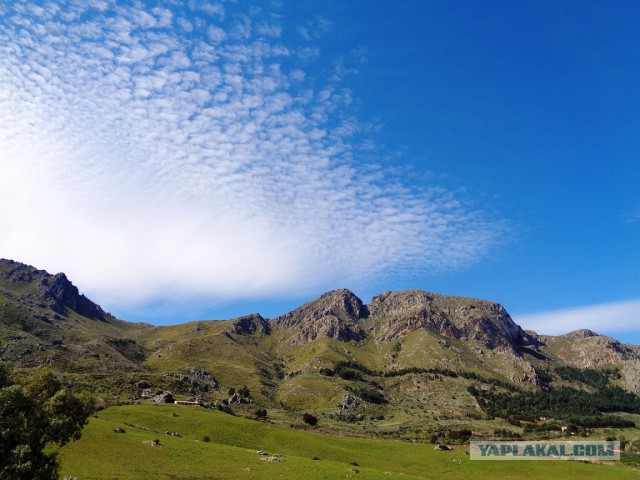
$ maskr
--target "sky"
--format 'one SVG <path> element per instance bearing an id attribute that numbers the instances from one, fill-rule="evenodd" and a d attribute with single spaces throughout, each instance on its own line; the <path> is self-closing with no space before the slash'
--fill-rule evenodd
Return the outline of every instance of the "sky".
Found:
<path id="1" fill-rule="evenodd" d="M 256 312 L 271 318 L 335 288 L 349 288 L 365 301 L 387 290 L 414 289 L 501 302 L 519 325 L 546 334 L 561 334 L 583 327 L 640 345 L 640 38 L 640 5 L 636 2 L 393 1 L 389 0 L 195 1 L 50 0 L 0 3 L 0 255 L 53 272 L 65 272 L 81 291 L 119 318 L 162 325 L 198 319 L 225 319 Z"/>

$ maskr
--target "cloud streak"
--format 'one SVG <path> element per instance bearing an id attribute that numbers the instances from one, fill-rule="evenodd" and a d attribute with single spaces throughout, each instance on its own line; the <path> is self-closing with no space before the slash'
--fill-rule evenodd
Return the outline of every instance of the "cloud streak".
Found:
<path id="1" fill-rule="evenodd" d="M 358 161 L 363 152 L 370 158 L 371 140 L 356 113 L 347 80 L 358 68 L 342 58 L 329 69 L 318 67 L 322 49 L 308 42 L 301 46 L 283 43 L 280 17 L 256 8 L 229 7 L 218 2 L 154 2 L 152 7 L 110 0 L 50 1 L 44 7 L 14 2 L 0 8 L 0 255 L 67 272 L 74 280 L 103 301 L 134 304 L 171 295 L 231 299 L 297 293 L 348 282 L 362 285 L 390 272 L 427 271 L 464 267 L 486 254 L 503 231 L 498 223 L 467 206 L 448 191 L 436 186 L 417 186 L 386 168 Z M 331 25 L 323 18 L 312 25 L 301 26 L 306 40 L 314 40 Z"/>
<path id="2" fill-rule="evenodd" d="M 579 329 L 589 329 L 599 333 L 619 333 L 636 331 L 640 320 L 640 300 L 625 301 L 587 306 L 519 316 L 514 316 L 514 321 L 524 328 L 532 330 L 542 334 L 557 335 L 567 333 Z"/>

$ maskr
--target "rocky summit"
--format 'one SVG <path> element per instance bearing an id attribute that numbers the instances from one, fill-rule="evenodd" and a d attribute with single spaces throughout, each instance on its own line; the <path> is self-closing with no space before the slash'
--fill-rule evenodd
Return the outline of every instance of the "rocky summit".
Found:
<path id="1" fill-rule="evenodd" d="M 332 338 L 344 342 L 353 340 L 358 341 L 364 339 L 366 335 L 359 325 L 359 321 L 368 315 L 368 311 L 360 299 L 347 289 L 341 289 L 326 293 L 317 299 L 302 306 L 284 315 L 274 318 L 270 323 L 281 329 L 294 329 L 295 333 L 291 339 L 293 343 L 304 343 L 320 337 Z"/>
<path id="2" fill-rule="evenodd" d="M 0 279 L 5 286 L 22 286 L 30 291 L 24 297 L 30 299 L 42 308 L 47 308 L 58 314 L 64 314 L 67 308 L 85 317 L 101 320 L 105 320 L 109 315 L 98 305 L 94 303 L 79 292 L 78 288 L 69 281 L 63 272 L 52 276 L 43 270 L 39 270 L 33 267 L 7 259 L 0 259 Z"/>
<path id="3" fill-rule="evenodd" d="M 489 418 L 513 415 L 526 416 L 526 412 L 514 413 L 533 395 L 572 395 L 571 399 L 592 395 L 580 405 L 596 405 L 603 398 L 616 398 L 616 408 L 634 413 L 634 396 L 640 392 L 640 348 L 584 329 L 554 337 L 521 329 L 500 304 L 483 300 L 451 296 L 417 290 L 391 291 L 374 296 L 367 305 L 348 289 L 332 290 L 285 314 L 269 319 L 255 313 L 229 320 L 211 320 L 159 327 L 116 319 L 81 293 L 63 273 L 52 274 L 11 260 L 0 260 L 0 360 L 20 369 L 45 365 L 94 390 L 104 401 L 135 402 L 161 392 L 170 392 L 174 398 L 195 398 L 198 402 L 221 406 L 226 411 L 257 408 L 278 411 L 284 419 L 309 410 L 335 427 L 370 435 L 372 426 L 357 423 L 364 418 L 381 418 L 404 433 L 438 422 L 473 422 L 474 428 L 494 429 Z M 232 389 L 245 400 L 227 405 Z M 540 417 L 558 413 L 542 411 Z M 605 404 L 600 411 L 615 407 Z"/>

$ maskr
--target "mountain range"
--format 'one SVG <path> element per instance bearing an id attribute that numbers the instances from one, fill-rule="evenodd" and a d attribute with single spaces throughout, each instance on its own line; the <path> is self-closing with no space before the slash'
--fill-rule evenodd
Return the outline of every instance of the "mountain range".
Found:
<path id="1" fill-rule="evenodd" d="M 603 372 L 608 386 L 635 396 L 640 392 L 640 346 L 625 344 L 585 329 L 558 336 L 543 335 L 520 328 L 501 305 L 489 301 L 410 290 L 381 293 L 366 304 L 348 289 L 333 290 L 283 315 L 266 319 L 257 313 L 234 319 L 199 321 L 170 326 L 156 326 L 119 320 L 80 293 L 62 272 L 55 275 L 15 261 L 1 259 L 0 264 L 0 360 L 24 369 L 45 364 L 79 385 L 90 388 L 107 403 L 137 401 L 145 390 L 155 394 L 169 389 L 173 394 L 219 401 L 227 398 L 230 390 L 246 386 L 251 406 L 237 406 L 245 409 L 263 406 L 283 418 L 310 410 L 338 428 L 357 430 L 361 419 L 386 420 L 360 429 L 408 431 L 429 422 L 474 422 L 475 428 L 491 428 L 493 419 L 477 392 L 501 392 L 505 395 L 528 394 L 565 388 L 593 395 L 597 387 L 579 372 Z"/>

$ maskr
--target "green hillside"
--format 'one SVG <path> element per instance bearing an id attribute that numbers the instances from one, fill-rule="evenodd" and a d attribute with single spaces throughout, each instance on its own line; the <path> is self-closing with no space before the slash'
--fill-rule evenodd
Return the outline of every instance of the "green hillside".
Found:
<path id="1" fill-rule="evenodd" d="M 434 451 L 433 445 L 343 437 L 328 437 L 326 433 L 278 426 L 190 407 L 141 405 L 109 408 L 90 420 L 81 440 L 62 449 L 62 475 L 86 479 L 193 479 L 350 478 L 381 479 L 385 478 L 428 479 L 454 478 L 479 480 L 500 478 L 537 480 L 567 478 L 619 480 L 637 478 L 639 472 L 621 464 L 600 465 L 572 462 L 471 462 L 463 446 L 451 452 Z M 147 442 L 159 440 L 161 446 L 152 446 Z M 127 433 L 114 433 L 114 428 L 122 428 Z M 168 435 L 163 432 L 177 432 L 179 436 Z M 268 455 L 259 455 L 257 451 L 264 451 Z"/>
<path id="2" fill-rule="evenodd" d="M 120 321 L 82 295 L 63 274 L 54 275 L 17 262 L 0 259 L 0 360 L 19 370 L 45 365 L 54 370 L 72 389 L 90 391 L 104 410 L 87 425 L 81 441 L 64 448 L 64 472 L 82 478 L 271 478 L 267 475 L 290 478 L 303 472 L 325 479 L 353 475 L 376 478 L 388 472 L 418 478 L 439 478 L 446 473 L 465 478 L 478 469 L 494 475 L 526 476 L 528 466 L 471 466 L 461 449 L 471 438 L 559 438 L 583 434 L 595 438 L 624 436 L 630 441 L 640 436 L 635 426 L 640 419 L 640 348 L 583 329 L 555 338 L 522 330 L 498 303 L 413 290 L 383 293 L 365 304 L 347 289 L 331 291 L 280 317 L 266 319 L 257 314 L 224 321 L 209 320 L 162 327 Z M 581 476 L 626 475 L 627 469 L 562 464 L 554 466 L 540 465 L 538 479 L 579 470 Z M 199 401 L 209 409 L 192 409 L 150 404 L 176 400 Z M 249 451 L 257 449 L 285 455 L 286 461 L 268 463 Z M 316 433 L 299 430 L 304 412 L 320 420 Z M 450 455 L 432 451 L 434 441 L 460 446 Z M 258 411 L 266 412 L 268 423 L 252 421 Z M 161 435 L 162 448 L 142 443 Z M 111 465 L 107 450 L 122 462 Z M 163 436 L 164 431 L 178 431 L 181 437 Z M 113 434 L 114 427 L 125 428 L 127 434 Z"/>

